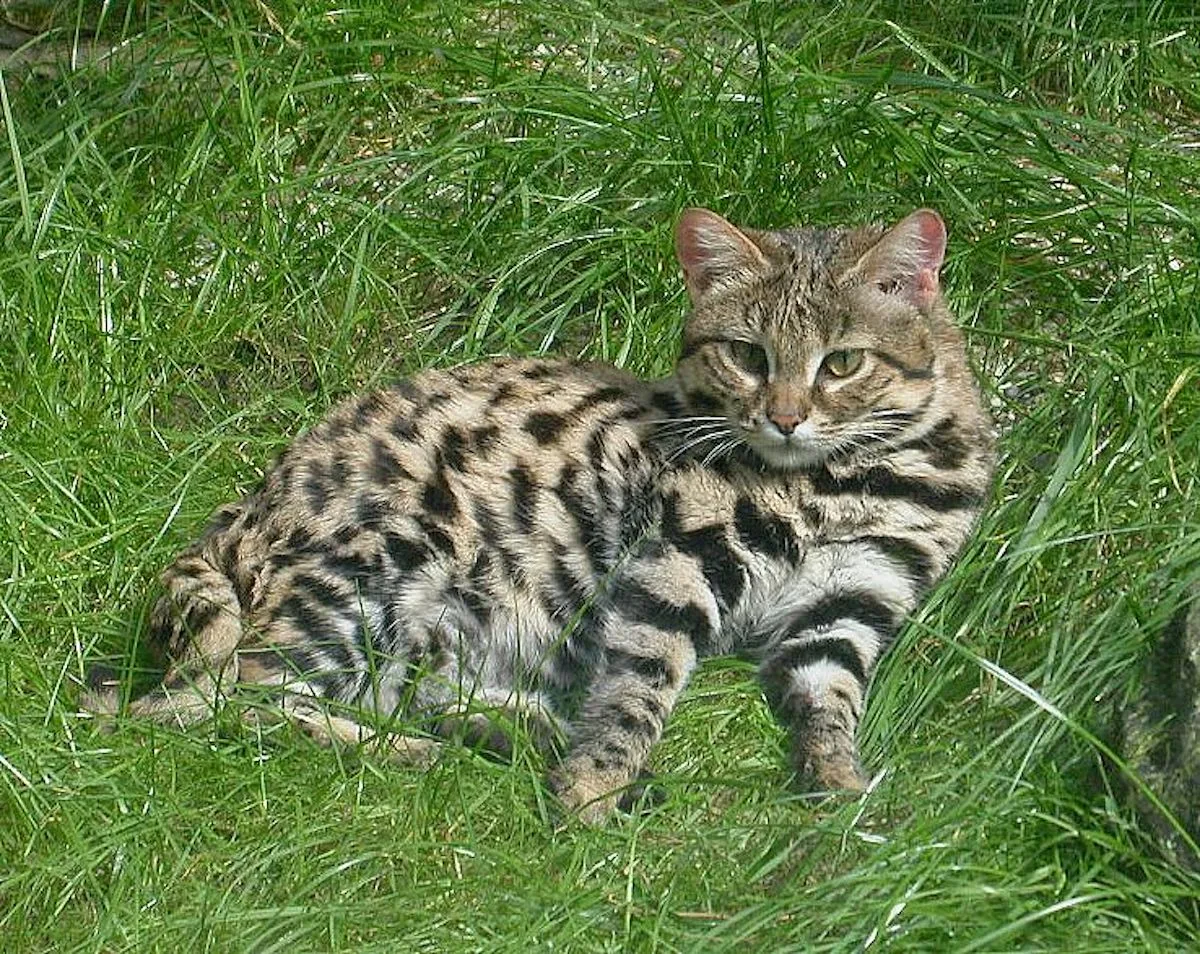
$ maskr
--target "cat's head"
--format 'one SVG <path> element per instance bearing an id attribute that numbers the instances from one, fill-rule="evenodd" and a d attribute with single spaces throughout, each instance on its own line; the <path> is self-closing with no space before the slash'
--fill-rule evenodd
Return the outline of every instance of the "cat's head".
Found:
<path id="1" fill-rule="evenodd" d="M 694 307 L 686 326 L 677 374 L 698 427 L 710 427 L 711 441 L 745 445 L 770 466 L 781 469 L 811 467 L 840 456 L 881 451 L 904 440 L 908 431 L 919 428 L 949 371 L 956 375 L 962 361 L 962 344 L 945 311 L 938 280 L 947 236 L 942 219 L 932 210 L 915 211 L 892 228 L 755 230 L 739 229 L 711 211 L 693 208 L 683 214 L 676 231 L 676 247 Z"/>

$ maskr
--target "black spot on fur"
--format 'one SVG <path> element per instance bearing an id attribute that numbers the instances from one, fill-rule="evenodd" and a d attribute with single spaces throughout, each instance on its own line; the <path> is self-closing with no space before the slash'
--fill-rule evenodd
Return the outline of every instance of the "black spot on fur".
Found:
<path id="1" fill-rule="evenodd" d="M 625 707 L 616 707 L 612 712 L 612 720 L 624 733 L 650 739 L 656 738 L 661 728 L 655 721 L 646 715 Z"/>
<path id="2" fill-rule="evenodd" d="M 499 556 L 502 568 L 511 581 L 520 580 L 522 571 L 519 558 L 502 543 L 499 516 L 480 500 L 476 500 L 474 506 L 474 514 L 484 545 Z"/>
<path id="3" fill-rule="evenodd" d="M 350 475 L 351 468 L 345 452 L 338 452 L 333 459 L 330 472 L 331 479 L 336 487 L 339 488 L 345 485 Z"/>
<path id="4" fill-rule="evenodd" d="M 411 481 L 413 476 L 404 467 L 385 441 L 377 439 L 372 442 L 372 454 L 370 468 L 370 474 L 373 481 L 384 486 L 390 485 L 400 479 Z"/>
<path id="5" fill-rule="evenodd" d="M 655 688 L 661 689 L 669 683 L 675 684 L 668 663 L 659 657 L 637 655 L 618 650 L 609 650 L 607 654 L 608 672 L 615 675 L 632 674 Z"/>
<path id="6" fill-rule="evenodd" d="M 569 464 L 562 469 L 554 490 L 576 525 L 578 538 L 588 555 L 594 571 L 598 574 L 605 572 L 610 562 L 604 535 L 594 512 L 594 507 L 578 485 L 580 481 L 580 468 L 574 464 Z"/>
<path id="7" fill-rule="evenodd" d="M 390 511 L 390 507 L 386 501 L 372 494 L 363 494 L 358 500 L 356 506 L 356 519 L 358 524 L 364 528 L 375 530 L 379 529 L 384 519 Z"/>
<path id="8" fill-rule="evenodd" d="M 420 432 L 415 423 L 403 414 L 397 414 L 393 419 L 389 427 L 390 432 L 401 441 L 410 442 L 416 441 L 420 439 Z"/>
<path id="9" fill-rule="evenodd" d="M 589 435 L 586 445 L 589 464 L 593 477 L 599 479 L 603 473 L 605 458 L 605 440 L 607 436 L 607 429 L 603 427 L 597 427 Z"/>
<path id="10" fill-rule="evenodd" d="M 935 579 L 936 568 L 933 556 L 912 541 L 901 537 L 878 535 L 871 535 L 858 538 L 856 542 L 868 544 L 879 550 L 888 558 L 901 565 L 910 579 L 920 590 L 930 586 Z"/>
<path id="11" fill-rule="evenodd" d="M 535 438 L 539 444 L 546 445 L 556 441 L 569 424 L 569 419 L 565 415 L 549 412 L 536 412 L 529 415 L 524 424 L 524 429 Z"/>
<path id="12" fill-rule="evenodd" d="M 369 582 L 373 581 L 381 571 L 380 561 L 376 558 L 370 558 L 354 552 L 329 553 L 324 557 L 323 564 L 327 571 L 354 583 L 361 589 Z"/>
<path id="13" fill-rule="evenodd" d="M 423 395 L 419 388 L 409 379 L 403 379 L 396 382 L 392 385 L 392 390 L 399 395 L 410 402 L 417 403 L 422 400 Z"/>
<path id="14" fill-rule="evenodd" d="M 427 550 L 423 545 L 392 532 L 388 532 L 383 535 L 384 541 L 384 549 L 393 567 L 401 573 L 407 573 L 416 569 L 424 563 L 428 557 Z"/>
<path id="15" fill-rule="evenodd" d="M 558 365 L 547 362 L 545 363 L 538 363 L 528 366 L 522 373 L 527 380 L 541 380 L 555 375 L 560 373 L 561 369 Z"/>
<path id="16" fill-rule="evenodd" d="M 306 639 L 314 641 L 324 639 L 328 626 L 328 620 L 309 601 L 297 592 L 294 592 L 283 601 L 277 612 L 278 617 L 291 621 L 302 633 Z"/>
<path id="17" fill-rule="evenodd" d="M 890 499 L 906 499 L 916 505 L 939 512 L 975 508 L 984 502 L 985 492 L 981 489 L 947 481 L 901 476 L 882 466 L 877 466 L 852 476 L 837 479 L 824 469 L 814 470 L 811 474 L 814 490 L 823 494 L 852 495 Z"/>
<path id="18" fill-rule="evenodd" d="M 483 455 L 490 453 L 497 445 L 499 441 L 500 431 L 496 425 L 485 425 L 474 429 L 471 434 L 471 442 L 476 452 Z"/>
<path id="19" fill-rule="evenodd" d="M 450 521 L 458 514 L 459 510 L 457 500 L 450 487 L 444 469 L 438 469 L 433 477 L 424 487 L 421 500 L 423 509 L 430 515 L 445 521 Z"/>
<path id="20" fill-rule="evenodd" d="M 868 592 L 854 591 L 826 595 L 809 607 L 799 612 L 788 622 L 786 630 L 789 635 L 798 635 L 802 633 L 827 627 L 843 619 L 853 620 L 871 629 L 883 640 L 892 634 L 896 626 L 896 614 L 885 604 Z"/>
<path id="21" fill-rule="evenodd" d="M 512 493 L 512 512 L 515 523 L 525 534 L 533 531 L 536 519 L 536 500 L 537 486 L 529 469 L 524 464 L 518 464 L 509 470 L 508 475 Z"/>
<path id="22" fill-rule="evenodd" d="M 384 399 L 381 393 L 375 392 L 362 397 L 355 409 L 353 420 L 355 430 L 359 432 L 369 430 L 384 407 Z"/>
<path id="23" fill-rule="evenodd" d="M 970 457 L 971 447 L 960 431 L 960 427 L 957 417 L 953 414 L 941 421 L 927 434 L 902 446 L 902 449 L 915 449 L 926 454 L 931 464 L 938 469 L 951 470 L 959 468 Z"/>
<path id="24" fill-rule="evenodd" d="M 742 542 L 747 548 L 774 558 L 794 561 L 798 556 L 799 548 L 791 526 L 787 522 L 772 514 L 764 513 L 748 498 L 742 497 L 735 506 L 735 528 Z"/>
<path id="25" fill-rule="evenodd" d="M 561 594 L 562 600 L 568 606 L 575 607 L 591 596 L 593 587 L 590 581 L 580 578 L 569 566 L 566 559 L 566 548 L 556 544 L 553 565 L 553 572 L 555 584 Z"/>
<path id="26" fill-rule="evenodd" d="M 667 632 L 683 633 L 695 640 L 703 640 L 714 635 L 712 623 L 702 607 L 693 602 L 677 604 L 637 583 L 626 583 L 619 588 L 614 595 L 617 611 L 627 620 L 633 623 L 648 625 Z"/>
<path id="27" fill-rule="evenodd" d="M 440 552 L 456 557 L 457 547 L 453 538 L 446 530 L 433 521 L 423 517 L 418 517 L 417 522 L 425 534 L 430 546 Z"/>
<path id="28" fill-rule="evenodd" d="M 243 512 L 239 507 L 226 506 L 219 509 L 212 515 L 205 530 L 206 535 L 221 533 L 229 528 Z"/>
<path id="29" fill-rule="evenodd" d="M 297 575 L 293 582 L 294 588 L 321 606 L 335 610 L 342 610 L 346 608 L 347 599 L 345 594 L 335 586 L 326 580 L 312 573 L 302 573 Z"/>
<path id="30" fill-rule="evenodd" d="M 446 467 L 461 473 L 465 467 L 465 454 L 468 444 L 467 436 L 458 428 L 452 426 L 447 428 L 443 436 L 439 452 L 441 460 Z"/>
<path id="31" fill-rule="evenodd" d="M 343 412 L 329 418 L 323 425 L 319 425 L 318 429 L 322 436 L 331 442 L 339 440 L 352 430 L 351 423 L 348 414 Z"/>
<path id="32" fill-rule="evenodd" d="M 720 399 L 704 391 L 694 390 L 686 392 L 686 400 L 692 408 L 703 413 L 718 414 L 723 413 L 723 407 Z"/>
<path id="33" fill-rule="evenodd" d="M 665 391 L 657 391 L 652 395 L 650 403 L 657 409 L 663 412 L 666 417 L 671 419 L 683 416 L 685 409 L 684 404 L 672 393 Z"/>
<path id="34" fill-rule="evenodd" d="M 478 623 L 481 628 L 486 628 L 491 620 L 493 605 L 487 594 L 478 584 L 479 577 L 472 571 L 471 582 L 459 586 L 455 590 L 464 606 L 470 614 Z"/>
<path id="35" fill-rule="evenodd" d="M 605 386 L 584 396 L 573 408 L 573 416 L 577 416 L 582 413 L 603 403 L 607 403 L 627 400 L 629 396 L 626 390 L 617 386 Z"/>
<path id="36" fill-rule="evenodd" d="M 182 615 L 181 624 L 182 631 L 193 636 L 199 635 L 213 623 L 224 610 L 221 604 L 197 596 L 191 598 L 186 610 Z"/>
<path id="37" fill-rule="evenodd" d="M 505 381 L 493 391 L 489 402 L 489 406 L 494 407 L 504 404 L 516 396 L 517 393 L 514 384 L 510 381 Z"/>
<path id="38" fill-rule="evenodd" d="M 334 492 L 334 488 L 330 483 L 326 474 L 314 464 L 305 478 L 303 484 L 303 490 L 310 512 L 316 515 L 323 514 Z"/>
<path id="39" fill-rule="evenodd" d="M 851 640 L 834 636 L 823 636 L 786 644 L 764 666 L 764 679 L 771 682 L 782 681 L 785 676 L 801 668 L 824 661 L 832 662 L 849 672 L 860 684 L 866 685 L 867 673 L 861 657 Z"/>
<path id="40" fill-rule="evenodd" d="M 269 661 L 260 653 L 256 653 L 263 662 L 293 677 L 305 678 L 317 675 L 322 669 L 319 655 L 304 645 L 294 644 L 272 647 L 272 657 Z"/>
<path id="41" fill-rule="evenodd" d="M 596 769 L 603 772 L 626 765 L 629 761 L 630 757 L 628 750 L 614 740 L 604 740 L 600 747 L 600 752 L 592 755 L 592 761 Z"/>

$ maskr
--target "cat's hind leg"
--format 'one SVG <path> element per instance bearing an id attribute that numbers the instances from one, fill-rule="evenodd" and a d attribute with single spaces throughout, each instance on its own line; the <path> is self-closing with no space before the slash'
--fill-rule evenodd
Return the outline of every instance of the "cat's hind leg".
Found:
<path id="1" fill-rule="evenodd" d="M 487 687 L 463 696 L 434 719 L 434 730 L 443 738 L 459 740 L 467 746 L 507 759 L 512 758 L 516 737 L 522 736 L 528 739 L 537 750 L 549 758 L 556 758 L 565 746 L 566 729 L 559 717 L 540 693 L 501 687 Z"/>
<path id="2" fill-rule="evenodd" d="M 360 748 L 381 753 L 388 761 L 403 765 L 425 768 L 437 760 L 444 744 L 435 739 L 378 729 L 349 717 L 332 712 L 329 706 L 316 699 L 290 694 L 276 704 L 248 707 L 243 711 L 243 718 L 250 726 L 259 727 L 265 723 L 282 719 L 294 726 L 319 745 L 330 748 Z"/>
<path id="3" fill-rule="evenodd" d="M 215 544 L 209 541 L 184 553 L 161 574 L 165 592 L 154 606 L 149 625 L 151 647 L 168 668 L 160 685 L 130 702 L 127 708 L 129 715 L 183 728 L 211 717 L 239 678 L 237 649 L 244 635 L 241 607 L 232 580 L 215 565 L 210 551 Z M 87 685 L 79 703 L 83 710 L 104 718 L 115 716 L 120 708 L 120 676 L 104 665 L 95 665 L 87 673 Z"/>
<path id="4" fill-rule="evenodd" d="M 349 673 L 331 672 L 328 668 L 306 671 L 297 668 L 297 658 L 302 657 L 295 647 L 266 645 L 246 650 L 242 655 L 239 695 L 245 703 L 242 713 L 243 722 L 256 727 L 276 722 L 288 722 L 320 745 L 331 748 L 363 747 L 369 751 L 377 751 L 390 761 L 400 764 L 426 767 L 438 757 L 443 744 L 436 739 L 392 730 L 390 725 L 398 712 L 375 709 L 337 700 L 324 691 L 331 683 L 351 682 Z"/>

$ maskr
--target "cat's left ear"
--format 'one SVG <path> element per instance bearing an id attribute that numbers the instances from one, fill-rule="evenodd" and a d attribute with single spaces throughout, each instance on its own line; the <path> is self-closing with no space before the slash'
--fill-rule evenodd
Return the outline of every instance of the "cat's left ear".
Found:
<path id="1" fill-rule="evenodd" d="M 931 209 L 920 209 L 907 216 L 886 233 L 860 260 L 855 269 L 867 280 L 874 283 L 885 292 L 899 295 L 918 308 L 926 308 L 936 297 L 939 290 L 939 272 L 944 259 L 946 244 L 946 228 L 939 214 Z"/>
<path id="2" fill-rule="evenodd" d="M 762 252 L 748 236 L 721 216 L 706 209 L 692 208 L 684 212 L 676 227 L 675 244 L 677 257 L 683 269 L 689 292 L 694 302 L 716 284 L 735 279 L 762 269 L 766 266 L 766 259 Z"/>

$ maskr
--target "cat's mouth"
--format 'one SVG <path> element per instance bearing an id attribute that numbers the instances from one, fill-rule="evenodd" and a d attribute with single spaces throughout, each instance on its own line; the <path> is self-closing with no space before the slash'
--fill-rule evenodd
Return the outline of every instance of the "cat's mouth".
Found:
<path id="1" fill-rule="evenodd" d="M 791 433 L 785 434 L 769 422 L 764 422 L 758 426 L 747 429 L 746 443 L 765 463 L 774 468 L 787 470 L 812 468 L 825 463 L 836 453 L 836 447 L 823 438 L 809 422 L 801 422 Z"/>

